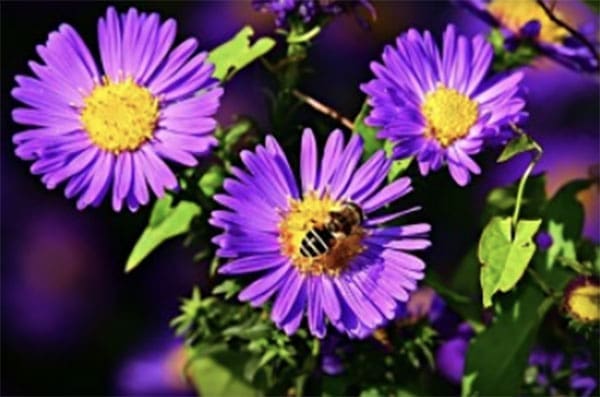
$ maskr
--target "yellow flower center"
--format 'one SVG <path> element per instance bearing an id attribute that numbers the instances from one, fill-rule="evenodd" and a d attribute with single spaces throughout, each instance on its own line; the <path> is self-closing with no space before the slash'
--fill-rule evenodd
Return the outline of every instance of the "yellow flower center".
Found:
<path id="1" fill-rule="evenodd" d="M 450 89 L 440 85 L 437 89 L 426 94 L 425 99 L 421 107 L 422 113 L 426 121 L 426 127 L 425 136 L 436 139 L 442 146 L 447 147 L 456 140 L 462 138 L 468 134 L 470 129 L 477 120 L 478 114 L 478 106 L 476 102 L 471 100 L 466 96 L 454 89 Z"/>
<path id="2" fill-rule="evenodd" d="M 584 284 L 573 289 L 571 293 L 569 294 L 566 302 L 566 306 L 569 313 L 584 322 L 598 322 L 600 319 L 600 288 L 598 285 L 590 284 Z"/>
<path id="3" fill-rule="evenodd" d="M 493 0 L 488 6 L 489 12 L 500 21 L 502 25 L 514 32 L 518 33 L 523 25 L 532 20 L 536 20 L 540 22 L 541 28 L 538 38 L 542 41 L 552 43 L 559 43 L 569 34 L 567 30 L 554 23 L 546 14 L 544 10 L 537 4 L 535 0 Z M 554 14 L 560 19 L 565 20 L 561 13 L 554 10 Z"/>
<path id="4" fill-rule="evenodd" d="M 153 96 L 148 89 L 140 86 L 131 79 L 116 83 L 111 82 L 108 78 L 104 78 L 104 84 L 96 86 L 89 96 L 84 99 L 84 107 L 80 117 L 85 129 L 94 143 L 102 149 L 116 153 L 135 150 L 152 137 L 156 126 L 159 112 L 159 106 L 158 99 Z"/>
<path id="5" fill-rule="evenodd" d="M 342 208 L 342 203 L 333 200 L 327 195 L 320 197 L 315 193 L 307 193 L 303 200 L 290 200 L 290 209 L 284 216 L 279 225 L 281 248 L 283 254 L 291 258 L 293 265 L 301 272 L 316 275 L 326 274 L 336 276 L 346 269 L 352 260 L 364 249 L 362 241 L 367 232 L 361 227 L 356 225 L 350 234 L 336 238 L 325 253 L 314 257 L 307 257 L 301 254 L 300 249 L 303 241 L 311 230 L 317 230 L 325 227 L 330 220 L 330 213 L 338 211 Z"/>

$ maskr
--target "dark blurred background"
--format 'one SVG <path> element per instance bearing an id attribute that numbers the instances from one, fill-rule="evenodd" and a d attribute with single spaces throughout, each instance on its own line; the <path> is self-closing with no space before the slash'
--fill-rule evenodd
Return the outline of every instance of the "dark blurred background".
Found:
<path id="1" fill-rule="evenodd" d="M 37 177 L 29 174 L 29 165 L 15 157 L 11 136 L 22 128 L 11 122 L 10 112 L 17 104 L 10 96 L 15 74 L 30 74 L 26 62 L 37 57 L 34 46 L 44 43 L 49 33 L 65 21 L 75 27 L 97 56 L 96 23 L 109 3 L 96 2 L 2 2 L 1 17 L 2 84 L 1 205 L 1 382 L 3 395 L 109 395 L 188 394 L 189 390 L 177 374 L 182 362 L 181 343 L 173 338 L 167 322 L 176 315 L 180 297 L 189 295 L 192 286 L 200 282 L 203 269 L 192 261 L 193 250 L 182 248 L 180 239 L 168 243 L 153 253 L 140 268 L 127 275 L 122 271 L 129 252 L 147 222 L 149 207 L 135 213 L 114 214 L 107 203 L 98 209 L 77 211 L 73 202 L 65 199 L 62 190 L 47 191 Z M 484 32 L 487 28 L 463 11 L 442 2 L 374 1 L 378 20 L 366 31 L 351 14 L 339 17 L 324 30 L 309 53 L 314 72 L 301 85 L 301 89 L 353 119 L 364 100 L 358 86 L 372 77 L 367 65 L 380 56 L 383 46 L 409 27 L 432 30 L 438 38 L 448 22 L 455 22 L 464 33 Z M 548 172 L 550 194 L 568 179 L 585 176 L 599 163 L 598 79 L 570 72 L 543 60 L 527 71 L 530 119 L 526 129 L 545 146 L 544 158 L 536 170 Z M 415 198 L 425 209 L 419 217 L 433 223 L 433 247 L 427 255 L 431 266 L 450 273 L 454 264 L 464 255 L 480 231 L 479 216 L 485 196 L 492 187 L 513 182 L 524 168 L 528 159 L 523 156 L 503 165 L 494 165 L 494 152 L 478 157 L 484 171 L 466 190 L 453 185 L 445 170 L 415 182 Z M 271 16 L 253 11 L 249 1 L 181 2 L 116 2 L 120 13 L 132 5 L 145 12 L 154 11 L 178 21 L 178 40 L 196 36 L 202 48 L 209 50 L 233 35 L 245 24 L 251 24 L 259 34 L 270 34 L 274 26 Z M 218 119 L 227 124 L 240 114 L 252 114 L 263 131 L 270 132 L 267 104 L 261 87 L 270 79 L 259 62 L 240 73 L 228 86 Z M 586 208 L 585 234 L 598 243 L 598 191 L 595 187 L 580 197 Z M 302 122 L 307 125 L 323 116 L 304 109 Z M 574 10 L 578 18 L 595 17 L 580 8 Z"/>

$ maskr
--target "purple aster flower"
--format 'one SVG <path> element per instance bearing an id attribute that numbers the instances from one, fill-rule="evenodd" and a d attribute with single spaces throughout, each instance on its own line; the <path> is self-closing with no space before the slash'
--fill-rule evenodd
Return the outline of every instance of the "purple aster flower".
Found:
<path id="1" fill-rule="evenodd" d="M 389 139 L 394 145 L 393 158 L 416 157 L 422 175 L 427 175 L 430 170 L 437 170 L 447 163 L 452 178 L 462 187 L 470 181 L 470 173 L 478 174 L 482 171 L 471 157 L 481 151 L 485 144 L 505 140 L 510 134 L 509 124 L 522 121 L 526 114 L 522 111 L 526 103 L 519 95 L 522 73 L 515 73 L 484 80 L 492 60 L 492 47 L 481 34 L 471 39 L 456 34 L 454 26 L 449 25 L 444 34 L 443 53 L 437 48 L 430 33 L 426 31 L 423 35 L 412 29 L 397 39 L 396 46 L 385 46 L 382 64 L 373 61 L 371 68 L 377 78 L 360 87 L 369 97 L 369 103 L 373 108 L 366 120 L 367 125 L 381 127 L 378 137 Z"/>
<path id="2" fill-rule="evenodd" d="M 316 17 L 320 15 L 337 15 L 348 11 L 360 5 L 367 9 L 374 20 L 375 16 L 375 10 L 369 0 L 348 0 L 344 1 L 338 0 L 252 0 L 253 7 L 258 11 L 273 13 L 276 18 L 276 26 L 282 26 L 286 25 L 290 16 L 296 14 L 306 23 L 310 22 Z"/>
<path id="3" fill-rule="evenodd" d="M 17 157 L 34 161 L 31 172 L 42 177 L 43 183 L 50 189 L 67 180 L 65 193 L 68 198 L 78 196 L 77 207 L 82 209 L 89 205 L 98 206 L 112 186 L 112 207 L 118 212 L 125 203 L 132 212 L 149 201 L 149 188 L 158 197 L 164 196 L 165 189 L 175 189 L 178 184 L 176 177 L 165 163 L 165 158 L 190 167 L 196 164 L 195 156 L 206 155 L 217 142 L 211 134 L 217 123 L 212 117 L 218 108 L 222 91 L 211 77 L 213 66 L 206 61 L 207 53 L 194 54 L 198 42 L 190 38 L 171 51 L 176 32 L 175 20 L 161 22 L 158 14 L 139 13 L 133 8 L 119 16 L 113 7 L 109 7 L 105 18 L 100 18 L 98 25 L 99 47 L 103 71 L 102 75 L 87 46 L 70 25 L 62 24 L 57 31 L 51 33 L 45 46 L 37 46 L 37 52 L 45 63 L 29 62 L 35 77 L 16 76 L 17 86 L 11 95 L 30 107 L 14 109 L 12 116 L 15 122 L 33 127 L 14 136 Z"/>
<path id="4" fill-rule="evenodd" d="M 185 368 L 187 360 L 183 341 L 161 336 L 152 339 L 142 346 L 123 362 L 116 375 L 116 392 L 120 395 L 157 395 L 180 396 L 196 396 L 191 385 L 186 379 Z"/>
<path id="5" fill-rule="evenodd" d="M 594 53 L 578 38 L 573 35 L 566 29 L 552 20 L 535 0 L 454 0 L 464 6 L 492 26 L 499 27 L 505 38 L 505 42 L 514 48 L 523 40 L 533 43 L 541 53 L 572 69 L 593 72 L 598 71 L 600 65 Z M 579 26 L 575 26 L 573 19 L 567 9 L 577 2 L 556 2 L 545 2 L 553 11 L 554 15 L 571 26 L 578 28 L 579 32 L 593 45 L 597 48 L 598 42 L 595 36 L 598 27 L 596 16 L 591 16 L 589 22 Z M 567 3 L 572 3 L 567 7 L 562 7 Z"/>
<path id="6" fill-rule="evenodd" d="M 215 200 L 228 208 L 212 212 L 211 223 L 225 232 L 212 240 L 219 246 L 217 255 L 231 260 L 219 269 L 220 273 L 233 275 L 259 272 L 258 279 L 241 291 L 239 299 L 258 307 L 275 295 L 271 316 L 273 321 L 288 334 L 294 333 L 300 325 L 306 310 L 310 332 L 321 339 L 326 333 L 326 318 L 340 331 L 355 337 L 365 337 L 385 322 L 394 318 L 399 302 L 406 302 L 417 281 L 423 278 L 424 261 L 405 252 L 423 249 L 431 245 L 424 235 L 431 229 L 428 224 L 385 227 L 386 223 L 418 208 L 387 214 L 380 213 L 383 207 L 412 191 L 410 178 L 402 178 L 382 188 L 391 163 L 380 150 L 362 165 L 358 166 L 363 150 L 363 140 L 355 134 L 345 146 L 342 131 L 336 130 L 330 134 L 319 166 L 315 136 L 308 128 L 303 134 L 300 161 L 300 188 L 282 150 L 274 137 L 267 137 L 265 146 L 259 145 L 254 152 L 245 151 L 240 154 L 247 171 L 232 166 L 233 177 L 224 181 L 225 194 L 215 195 Z"/>

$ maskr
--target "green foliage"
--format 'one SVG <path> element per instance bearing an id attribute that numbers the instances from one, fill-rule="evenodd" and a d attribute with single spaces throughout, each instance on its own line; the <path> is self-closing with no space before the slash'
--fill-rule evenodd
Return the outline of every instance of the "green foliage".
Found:
<path id="1" fill-rule="evenodd" d="M 517 47 L 517 48 L 512 51 L 506 49 L 504 37 L 499 29 L 493 29 L 488 37 L 489 42 L 493 45 L 494 52 L 493 69 L 496 71 L 502 71 L 511 69 L 530 64 L 533 59 L 539 54 L 533 43 L 526 41 L 521 41 Z"/>
<path id="2" fill-rule="evenodd" d="M 577 248 L 580 244 L 583 215 L 583 208 L 576 198 L 576 194 L 589 186 L 589 181 L 574 181 L 562 187 L 552 199 L 547 200 L 544 191 L 544 176 L 532 179 L 524 204 L 529 201 L 529 213 L 542 217 L 543 228 L 552 236 L 553 244 L 549 250 L 536 252 L 529 266 L 529 274 L 523 277 L 514 290 L 497 298 L 494 307 L 495 317 L 492 323 L 472 340 L 467 356 L 465 373 L 463 379 L 462 396 L 509 395 L 518 395 L 527 365 L 527 359 L 543 320 L 550 309 L 559 302 L 561 293 L 569 279 L 576 275 L 572 270 L 578 266 L 556 266 L 562 261 L 569 260 L 579 263 Z M 491 297 L 495 284 L 499 290 L 508 288 L 521 278 L 523 263 L 533 251 L 531 238 L 540 226 L 540 221 L 519 221 L 530 223 L 519 233 L 519 224 L 513 238 L 510 219 L 497 215 L 507 213 L 516 201 L 516 186 L 493 190 L 488 199 L 487 214 L 495 215 L 482 236 L 482 241 L 489 240 L 484 249 L 480 244 L 479 256 L 484 263 L 495 262 L 509 266 L 514 269 L 507 279 L 502 272 L 489 273 L 485 278 L 490 285 L 483 285 L 484 300 Z M 523 247 L 518 246 L 515 254 L 513 245 L 518 241 L 525 243 Z M 596 257 L 586 248 L 588 260 Z M 481 276 L 483 281 L 486 266 L 483 266 Z M 511 260 L 511 254 L 517 255 Z"/>
<path id="3" fill-rule="evenodd" d="M 188 364 L 188 373 L 192 380 L 196 389 L 202 392 L 202 395 L 209 396 L 237 396 L 241 397 L 252 396 L 261 396 L 260 392 L 248 382 L 244 380 L 245 365 L 248 361 L 249 355 L 224 349 L 215 351 L 210 354 L 193 357 Z"/>
<path id="4" fill-rule="evenodd" d="M 354 132 L 360 135 L 364 141 L 364 149 L 363 158 L 366 159 L 373 155 L 378 150 L 385 150 L 388 157 L 392 157 L 393 144 L 389 141 L 380 139 L 377 137 L 378 129 L 373 127 L 367 126 L 364 121 L 371 109 L 367 102 L 365 101 L 354 121 Z M 413 156 L 393 161 L 388 176 L 388 182 L 391 182 L 397 179 L 408 170 L 413 160 Z"/>
<path id="5" fill-rule="evenodd" d="M 431 326 L 423 321 L 413 324 L 400 321 L 396 321 L 378 331 L 375 337 L 352 342 L 352 351 L 346 355 L 347 365 L 343 374 L 336 377 L 326 377 L 323 383 L 324 395 L 396 396 L 437 395 L 451 395 L 451 390 L 443 382 L 431 382 L 435 365 L 434 354 L 435 345 L 437 341 L 437 334 Z"/>
<path id="6" fill-rule="evenodd" d="M 176 236 L 184 234 L 188 229 L 192 219 L 201 214 L 201 208 L 194 203 L 186 201 L 181 201 L 173 206 L 173 196 L 167 195 L 154 204 L 149 223 L 136 243 L 128 259 L 124 271 L 129 272 L 138 266 L 144 258 L 165 241 Z"/>
<path id="7" fill-rule="evenodd" d="M 200 392 L 205 395 L 244 395 L 285 394 L 291 389 L 299 390 L 313 370 L 318 352 L 318 340 L 310 338 L 306 330 L 300 330 L 293 336 L 287 336 L 275 327 L 268 315 L 268 309 L 258 310 L 231 300 L 223 300 L 213 296 L 202 298 L 196 288 L 190 298 L 183 301 L 180 315 L 171 322 L 178 335 L 185 335 L 190 347 L 192 358 L 189 364 L 192 369 L 191 375 Z M 238 292 L 239 286 L 234 282 L 226 281 L 215 288 L 213 294 L 225 294 L 228 298 Z M 217 366 L 214 376 L 206 377 L 208 367 Z"/>
<path id="8" fill-rule="evenodd" d="M 222 166 L 216 164 L 209 167 L 207 171 L 200 177 L 199 182 L 199 186 L 205 196 L 212 197 L 221 187 L 225 178 L 225 171 Z"/>
<path id="9" fill-rule="evenodd" d="M 500 308 L 500 313 L 492 325 L 473 339 L 469 348 L 466 361 L 464 387 L 463 395 L 478 395 L 482 396 L 495 395 L 517 395 L 521 383 L 529 352 L 535 339 L 540 324 L 549 307 L 543 304 L 546 298 L 541 290 L 533 283 L 527 283 L 506 297 Z"/>
<path id="10" fill-rule="evenodd" d="M 546 203 L 546 178 L 544 174 L 539 174 L 529 178 L 524 190 L 523 199 L 521 203 L 521 213 L 523 217 L 530 218 L 537 218 L 542 216 L 542 212 Z M 484 210 L 483 220 L 486 225 L 493 216 L 510 216 L 516 203 L 517 185 L 514 184 L 509 186 L 496 188 L 489 193 L 486 200 L 486 206 Z"/>
<path id="11" fill-rule="evenodd" d="M 366 125 L 364 120 L 369 114 L 371 109 L 367 102 L 365 101 L 359 113 L 356 117 L 353 123 L 354 125 L 354 132 L 360 135 L 364 141 L 364 150 L 363 157 L 367 158 L 377 151 L 383 148 L 384 141 L 377 138 L 378 129 L 377 128 Z"/>
<path id="12" fill-rule="evenodd" d="M 406 172 L 412 163 L 413 157 L 409 157 L 393 161 L 393 162 L 388 173 L 388 182 L 392 182 L 397 179 Z M 390 141 L 385 141 L 384 145 L 384 149 L 388 157 L 392 157 L 393 145 Z"/>
<path id="13" fill-rule="evenodd" d="M 475 331 L 481 330 L 483 326 L 481 319 L 481 307 L 478 295 L 479 291 L 479 287 L 478 274 L 480 265 L 474 249 L 463 258 L 457 268 L 457 272 L 450 283 L 446 283 L 442 277 L 434 271 L 428 268 L 424 283 L 434 289 L 437 294 L 441 296 L 449 307 L 471 325 Z"/>
<path id="14" fill-rule="evenodd" d="M 497 161 L 500 162 L 504 162 L 508 160 L 521 153 L 537 149 L 539 146 L 533 138 L 526 134 L 520 134 L 508 142 L 500 155 Z"/>
<path id="15" fill-rule="evenodd" d="M 236 73 L 245 66 L 264 55 L 274 47 L 275 43 L 273 39 L 265 37 L 259 39 L 252 45 L 250 40 L 254 33 L 253 29 L 249 26 L 245 26 L 230 40 L 211 51 L 209 55 L 208 60 L 215 65 L 213 76 L 222 81 L 227 81 Z"/>
<path id="16" fill-rule="evenodd" d="M 494 217 L 485 228 L 481 236 L 478 253 L 479 259 L 482 264 L 480 280 L 482 289 L 484 307 L 490 307 L 492 303 L 492 297 L 497 291 L 506 292 L 513 288 L 522 276 L 535 251 L 535 244 L 531 241 L 541 224 L 541 220 L 520 220 L 513 232 L 510 218 Z"/>
<path id="17" fill-rule="evenodd" d="M 221 129 L 217 131 L 216 135 L 219 140 L 219 146 L 216 152 L 216 155 L 227 169 L 231 164 L 231 159 L 237 156 L 241 150 L 252 147 L 258 142 L 258 137 L 256 125 L 250 118 L 240 117 L 231 125 L 224 129 Z"/>

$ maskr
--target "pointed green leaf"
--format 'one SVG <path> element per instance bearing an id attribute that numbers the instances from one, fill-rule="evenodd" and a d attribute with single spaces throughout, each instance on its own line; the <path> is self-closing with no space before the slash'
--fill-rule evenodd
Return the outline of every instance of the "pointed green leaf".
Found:
<path id="1" fill-rule="evenodd" d="M 364 144 L 363 158 L 367 158 L 377 151 L 383 148 L 384 141 L 377 138 L 378 128 L 367 126 L 364 121 L 370 112 L 371 109 L 367 102 L 365 101 L 359 113 L 354 121 L 354 132 L 358 134 L 363 138 Z"/>
<path id="2" fill-rule="evenodd" d="M 238 397 L 253 396 L 258 396 L 262 394 L 248 382 L 244 378 L 246 364 L 252 357 L 250 354 L 226 350 L 222 350 L 206 355 L 202 355 L 192 360 L 189 366 L 189 373 L 196 388 L 202 396 L 234 396 Z"/>
<path id="3" fill-rule="evenodd" d="M 173 199 L 169 194 L 155 203 L 148 225 L 136 243 L 126 263 L 125 271 L 129 272 L 138 266 L 145 257 L 166 240 L 184 233 L 188 230 L 190 222 L 193 218 L 201 213 L 201 208 L 195 204 L 190 202 L 184 201 L 179 202 L 175 207 L 171 207 Z"/>
<path id="4" fill-rule="evenodd" d="M 391 182 L 399 178 L 410 166 L 413 160 L 413 156 L 397 160 L 394 160 L 390 168 L 388 175 L 388 182 Z M 389 159 L 392 157 L 393 148 L 393 144 L 389 141 L 385 141 L 384 145 L 384 149 Z"/>
<path id="5" fill-rule="evenodd" d="M 371 156 L 378 150 L 385 150 L 387 157 L 391 158 L 393 148 L 393 144 L 391 142 L 377 138 L 378 128 L 367 126 L 364 121 L 370 112 L 371 109 L 366 100 L 354 122 L 354 132 L 358 134 L 363 138 L 364 146 L 363 158 L 367 159 Z M 388 175 L 388 181 L 390 182 L 397 179 L 408 169 L 412 162 L 413 158 L 411 157 L 395 160 L 394 160 L 390 168 Z"/>
<path id="6" fill-rule="evenodd" d="M 533 150 L 538 146 L 536 142 L 527 134 L 519 134 L 518 136 L 509 141 L 502 152 L 497 160 L 498 163 L 504 162 L 521 153 Z"/>
<path id="7" fill-rule="evenodd" d="M 222 81 L 228 80 L 239 70 L 248 65 L 248 64 L 264 55 L 274 47 L 275 43 L 273 39 L 266 37 L 260 38 L 252 45 L 250 40 L 254 33 L 253 29 L 249 26 L 245 26 L 230 40 L 211 51 L 209 55 L 208 60 L 215 65 L 213 76 Z"/>
<path id="8" fill-rule="evenodd" d="M 199 181 L 199 185 L 203 192 L 206 197 L 212 197 L 221 187 L 223 183 L 225 177 L 223 168 L 218 165 L 212 165 L 202 176 Z"/>
<path id="9" fill-rule="evenodd" d="M 541 224 L 541 220 L 522 220 L 518 222 L 514 238 L 512 236 L 511 218 L 494 217 L 485 228 L 480 239 L 478 253 L 479 259 L 482 264 L 480 279 L 482 290 L 484 307 L 491 307 L 493 295 L 498 291 L 506 292 L 515 286 L 523 274 L 535 251 L 535 245 L 532 240 Z"/>
<path id="10" fill-rule="evenodd" d="M 539 327 L 550 306 L 545 304 L 546 298 L 538 286 L 530 282 L 524 282 L 524 287 L 516 290 L 509 296 L 503 297 L 507 301 L 492 325 L 473 339 L 468 350 L 463 380 L 463 390 L 460 396 L 516 396 L 523 379 L 523 374 L 527 364 L 527 359 Z"/>

